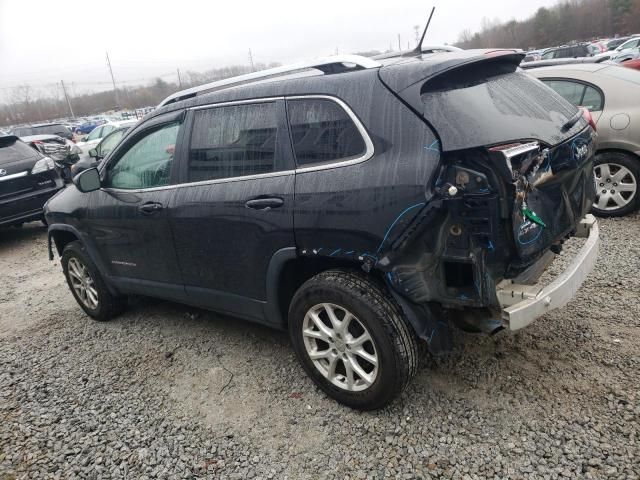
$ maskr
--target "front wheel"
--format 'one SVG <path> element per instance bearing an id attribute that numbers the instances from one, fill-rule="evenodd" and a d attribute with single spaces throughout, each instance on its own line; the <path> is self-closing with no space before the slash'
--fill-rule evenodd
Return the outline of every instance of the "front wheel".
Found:
<path id="1" fill-rule="evenodd" d="M 61 262 L 68 285 L 74 297 L 83 310 L 90 316 L 96 320 L 101 321 L 109 320 L 123 311 L 126 305 L 126 297 L 113 295 L 108 289 L 97 268 L 79 241 L 73 241 L 66 245 L 63 251 Z"/>
<path id="2" fill-rule="evenodd" d="M 400 308 L 380 282 L 359 272 L 332 270 L 317 275 L 304 283 L 296 293 L 291 303 L 289 314 L 289 329 L 294 349 L 306 372 L 320 389 L 336 400 L 350 407 L 365 410 L 381 408 L 393 400 L 408 384 L 417 371 L 418 357 L 417 339 L 407 322 Z"/>
<path id="3" fill-rule="evenodd" d="M 640 176 L 640 165 L 638 160 L 622 152 L 604 152 L 596 155 L 594 170 L 596 197 L 592 209 L 593 213 L 602 217 L 616 217 L 625 215 L 635 210 L 639 206 L 638 183 Z"/>

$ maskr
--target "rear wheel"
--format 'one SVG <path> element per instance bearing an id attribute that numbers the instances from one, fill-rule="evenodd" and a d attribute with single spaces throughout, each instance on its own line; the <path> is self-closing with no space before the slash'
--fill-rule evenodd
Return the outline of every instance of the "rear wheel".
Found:
<path id="1" fill-rule="evenodd" d="M 296 293 L 291 303 L 289 315 L 289 329 L 294 349 L 306 372 L 323 391 L 339 402 L 354 408 L 368 410 L 382 407 L 392 401 L 408 384 L 416 372 L 418 360 L 418 348 L 417 339 L 407 323 L 401 310 L 382 284 L 359 272 L 332 270 L 320 274 L 305 282 Z"/>
<path id="2" fill-rule="evenodd" d="M 86 252 L 81 243 L 76 240 L 66 245 L 63 251 L 61 262 L 66 279 L 70 289 L 77 302 L 88 315 L 99 321 L 105 321 L 110 319 L 122 312 L 126 306 L 126 297 L 113 295 L 108 289 L 97 268 Z"/>
<path id="3" fill-rule="evenodd" d="M 639 206 L 638 183 L 640 176 L 640 166 L 637 160 L 623 152 L 604 152 L 596 155 L 594 170 L 596 196 L 592 210 L 596 215 L 603 217 L 613 217 L 625 215 L 635 210 Z"/>

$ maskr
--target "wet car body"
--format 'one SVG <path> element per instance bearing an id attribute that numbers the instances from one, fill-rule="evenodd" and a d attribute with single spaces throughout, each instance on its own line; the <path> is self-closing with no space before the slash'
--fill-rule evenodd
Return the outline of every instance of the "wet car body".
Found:
<path id="1" fill-rule="evenodd" d="M 571 297 L 566 283 L 579 284 L 594 264 L 597 247 L 597 225 L 585 217 L 594 198 L 593 157 L 595 134 L 578 109 L 517 68 L 524 54 L 511 51 L 466 51 L 384 58 L 377 67 L 349 68 L 348 62 L 319 68 L 323 74 L 261 82 L 200 94 L 188 91 L 176 94 L 129 131 L 99 169 L 101 187 L 84 194 L 73 186 L 47 204 L 51 256 L 54 246 L 61 255 L 70 242 L 80 242 L 113 292 L 156 296 L 215 310 L 279 328 L 287 328 L 289 305 L 301 284 L 329 269 L 355 269 L 382 283 L 401 307 L 416 336 L 426 340 L 434 353 L 449 345 L 448 318 L 465 329 L 488 332 L 525 327 L 546 309 L 564 305 Z M 271 104 L 277 119 L 274 172 L 196 182 L 188 176 L 194 156 L 194 126 L 204 111 L 248 105 Z M 109 170 L 145 133 L 161 125 L 179 125 L 169 180 L 161 188 L 108 188 Z M 356 154 L 340 160 L 303 163 L 298 151 L 312 133 L 318 142 L 338 124 L 323 125 L 318 134 L 299 130 L 291 109 L 296 102 L 328 101 L 348 115 L 349 137 L 359 141 Z M 562 299 L 553 291 L 522 292 L 518 280 L 528 274 L 530 284 L 538 280 L 532 273 L 574 233 L 589 236 L 589 244 L 577 263 L 582 266 L 562 281 Z"/>
<path id="2" fill-rule="evenodd" d="M 17 225 L 30 221 L 43 219 L 43 207 L 44 203 L 64 187 L 64 183 L 53 165 L 53 161 L 43 155 L 14 136 L 0 137 L 0 226 Z M 39 161 L 41 167 L 35 168 Z"/>

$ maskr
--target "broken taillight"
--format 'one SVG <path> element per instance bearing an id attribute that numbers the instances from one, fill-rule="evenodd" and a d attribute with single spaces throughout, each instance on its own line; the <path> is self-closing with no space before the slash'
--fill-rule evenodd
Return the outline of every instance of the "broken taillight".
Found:
<path id="1" fill-rule="evenodd" d="M 586 107 L 578 107 L 582 110 L 584 118 L 593 129 L 595 131 L 597 130 L 595 121 L 594 121 L 593 117 L 590 112 Z"/>

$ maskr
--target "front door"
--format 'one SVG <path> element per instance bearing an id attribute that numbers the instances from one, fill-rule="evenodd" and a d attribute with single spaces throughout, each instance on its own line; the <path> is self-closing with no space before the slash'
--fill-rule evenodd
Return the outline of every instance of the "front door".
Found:
<path id="1" fill-rule="evenodd" d="M 87 222 L 100 256 L 115 284 L 127 291 L 178 299 L 183 299 L 184 293 L 168 219 L 175 191 L 175 175 L 177 146 L 183 123 L 173 115 L 168 122 L 155 122 L 150 126 L 139 129 L 114 151 L 107 164 L 102 170 L 102 189 L 92 192 L 89 200 Z"/>
<path id="2" fill-rule="evenodd" d="M 267 268 L 274 253 L 280 249 L 294 246 L 293 225 L 293 197 L 295 177 L 290 150 L 286 149 L 286 120 L 283 100 L 266 100 L 255 103 L 226 104 L 192 111 L 189 120 L 191 134 L 181 168 L 181 187 L 176 191 L 175 206 L 171 211 L 171 219 L 178 258 L 188 297 L 196 304 L 261 320 L 261 309 L 266 299 L 266 282 Z"/>

